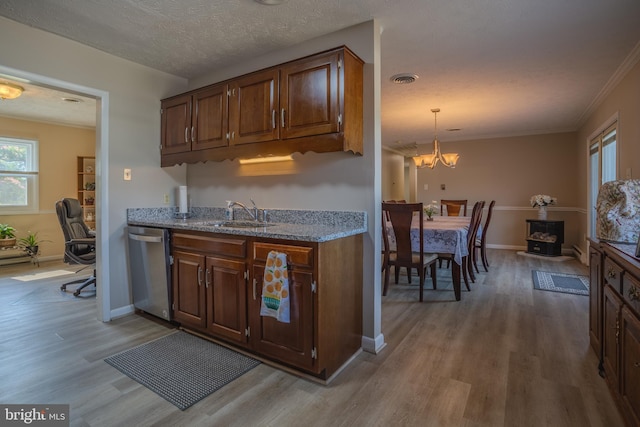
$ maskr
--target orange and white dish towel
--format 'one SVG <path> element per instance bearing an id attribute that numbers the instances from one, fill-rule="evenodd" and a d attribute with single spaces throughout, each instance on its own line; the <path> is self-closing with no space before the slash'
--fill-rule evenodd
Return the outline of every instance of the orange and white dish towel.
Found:
<path id="1" fill-rule="evenodd" d="M 279 321 L 285 323 L 290 323 L 290 308 L 287 261 L 287 254 L 275 251 L 270 251 L 267 257 L 263 281 L 261 309 L 260 315 L 274 317 Z"/>

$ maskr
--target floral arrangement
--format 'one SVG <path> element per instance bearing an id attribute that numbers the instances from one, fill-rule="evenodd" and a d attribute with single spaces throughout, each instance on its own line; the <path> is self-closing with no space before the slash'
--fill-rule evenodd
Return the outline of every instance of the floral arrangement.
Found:
<path id="1" fill-rule="evenodd" d="M 557 203 L 557 199 L 558 198 L 547 195 L 538 194 L 531 197 L 530 202 L 532 207 L 545 207 L 550 205 L 554 205 Z"/>
<path id="2" fill-rule="evenodd" d="M 436 200 L 433 200 L 431 203 L 423 207 L 424 214 L 429 218 L 433 218 L 431 217 L 436 214 L 439 210 L 439 208 Z"/>

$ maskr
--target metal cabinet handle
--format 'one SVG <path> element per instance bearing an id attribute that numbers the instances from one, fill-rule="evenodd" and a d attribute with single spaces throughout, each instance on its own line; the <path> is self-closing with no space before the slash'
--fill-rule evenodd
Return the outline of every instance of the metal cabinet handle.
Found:
<path id="1" fill-rule="evenodd" d="M 276 127 L 276 111 L 274 108 L 272 111 L 272 128 L 275 129 Z"/>
<path id="2" fill-rule="evenodd" d="M 201 266 L 198 266 L 197 278 L 198 282 L 198 286 L 202 286 L 202 270 Z"/>
<path id="3" fill-rule="evenodd" d="M 255 302 L 256 298 L 256 289 L 257 281 L 254 277 L 253 282 L 253 299 Z"/>
<path id="4" fill-rule="evenodd" d="M 194 142 L 195 136 L 194 128 L 192 125 L 191 130 L 191 142 Z"/>
<path id="5" fill-rule="evenodd" d="M 281 127 L 284 128 L 285 126 L 285 108 L 281 109 Z"/>
<path id="6" fill-rule="evenodd" d="M 640 289 L 632 285 L 629 289 L 628 294 L 629 297 L 631 301 L 636 301 L 640 300 Z"/>
<path id="7" fill-rule="evenodd" d="M 210 269 L 206 269 L 205 282 L 205 287 L 208 288 L 211 282 L 211 274 Z"/>
<path id="8" fill-rule="evenodd" d="M 188 140 L 188 127 L 185 127 L 184 138 L 185 143 L 186 143 L 190 142 Z"/>
<path id="9" fill-rule="evenodd" d="M 231 134 L 231 138 L 232 140 L 235 139 L 235 131 L 232 131 Z"/>
<path id="10" fill-rule="evenodd" d="M 616 276 L 616 271 L 612 268 L 610 267 L 607 274 L 608 278 L 615 278 Z"/>
<path id="11" fill-rule="evenodd" d="M 640 362 L 635 362 L 634 365 L 634 367 L 639 368 L 640 368 Z"/>

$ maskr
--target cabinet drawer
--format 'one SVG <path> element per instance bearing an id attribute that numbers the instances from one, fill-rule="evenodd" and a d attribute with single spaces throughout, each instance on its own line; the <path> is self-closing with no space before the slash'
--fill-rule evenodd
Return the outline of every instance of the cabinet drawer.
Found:
<path id="1" fill-rule="evenodd" d="M 628 304 L 637 312 L 635 313 L 640 313 L 640 281 L 634 277 L 628 274 L 623 275 L 622 293 L 623 297 Z"/>
<path id="2" fill-rule="evenodd" d="M 269 252 L 273 250 L 286 253 L 288 257 L 289 264 L 293 266 L 313 268 L 313 248 L 309 247 L 294 246 L 286 245 L 255 242 L 253 246 L 253 261 L 266 262 Z"/>
<path id="3" fill-rule="evenodd" d="M 245 239 L 240 239 L 229 237 L 214 237 L 195 234 L 190 234 L 178 232 L 174 232 L 172 239 L 173 248 L 177 248 L 193 250 L 230 257 L 245 258 L 247 252 L 246 248 L 247 244 Z"/>
<path id="4" fill-rule="evenodd" d="M 623 268 L 609 258 L 605 258 L 603 273 L 603 278 L 605 282 L 610 284 L 616 291 L 620 292 L 622 284 Z"/>

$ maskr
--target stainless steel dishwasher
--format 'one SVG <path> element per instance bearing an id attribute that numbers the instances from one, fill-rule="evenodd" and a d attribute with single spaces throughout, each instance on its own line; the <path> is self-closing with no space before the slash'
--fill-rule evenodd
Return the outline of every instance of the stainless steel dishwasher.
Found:
<path id="1" fill-rule="evenodd" d="M 170 307 L 171 293 L 169 238 L 168 230 L 159 228 L 131 226 L 125 228 L 128 236 L 130 277 L 132 288 L 134 307 L 148 313 L 167 320 L 171 320 L 171 311 Z"/>

